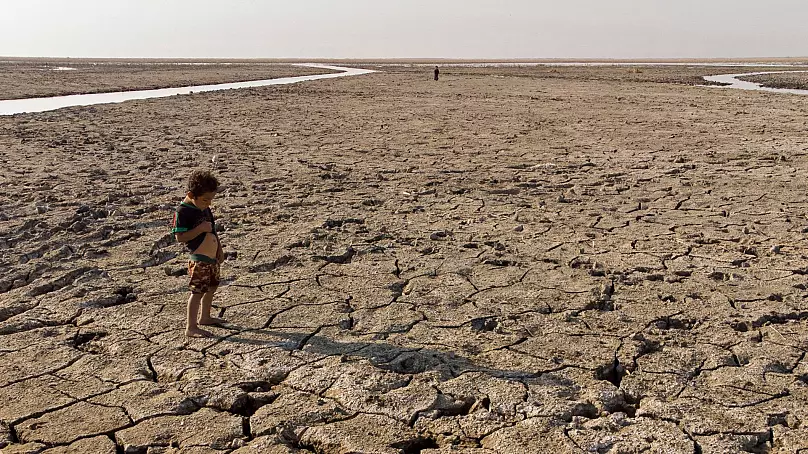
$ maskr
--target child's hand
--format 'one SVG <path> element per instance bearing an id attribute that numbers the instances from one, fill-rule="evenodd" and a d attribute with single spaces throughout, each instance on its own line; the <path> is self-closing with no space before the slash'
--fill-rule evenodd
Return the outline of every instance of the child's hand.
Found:
<path id="1" fill-rule="evenodd" d="M 224 256 L 223 249 L 221 248 L 219 248 L 217 252 L 217 260 L 220 264 L 221 263 L 224 261 Z"/>

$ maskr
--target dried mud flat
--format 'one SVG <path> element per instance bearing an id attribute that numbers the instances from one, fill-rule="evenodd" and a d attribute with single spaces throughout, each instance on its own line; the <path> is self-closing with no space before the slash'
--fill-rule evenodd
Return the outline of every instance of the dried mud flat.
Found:
<path id="1" fill-rule="evenodd" d="M 530 452 L 671 453 L 798 452 L 808 446 L 808 362 L 806 226 L 806 98 L 646 81 L 621 81 L 610 68 L 574 69 L 570 75 L 490 68 L 456 74 L 447 68 L 437 84 L 424 69 L 389 68 L 383 73 L 296 85 L 203 94 L 0 118 L 0 444 L 4 452 L 187 453 L 523 453 Z M 186 294 L 185 255 L 167 232 L 189 168 L 214 166 L 226 188 L 214 204 L 228 258 L 215 305 L 228 324 L 214 329 L 216 339 L 186 340 L 183 331 Z"/>
<path id="2" fill-rule="evenodd" d="M 198 65 L 187 62 L 109 61 L 64 60 L 0 60 L 0 99 L 17 99 L 78 94 L 152 89 L 172 87 L 237 82 L 295 76 L 322 74 L 332 72 L 325 69 L 278 64 L 249 64 L 241 62 L 206 62 Z"/>
<path id="3" fill-rule="evenodd" d="M 797 72 L 782 74 L 766 74 L 762 75 L 741 77 L 740 80 L 742 80 L 759 83 L 766 87 L 785 89 L 808 89 L 808 70 L 805 72 Z"/>

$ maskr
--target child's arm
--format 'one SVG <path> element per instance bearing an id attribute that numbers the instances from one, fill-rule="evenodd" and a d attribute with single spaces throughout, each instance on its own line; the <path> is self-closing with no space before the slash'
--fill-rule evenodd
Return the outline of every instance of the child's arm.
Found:
<path id="1" fill-rule="evenodd" d="M 175 237 L 178 242 L 185 243 L 192 240 L 202 233 L 207 233 L 212 232 L 212 227 L 210 222 L 204 221 L 194 228 L 188 231 L 175 233 Z"/>

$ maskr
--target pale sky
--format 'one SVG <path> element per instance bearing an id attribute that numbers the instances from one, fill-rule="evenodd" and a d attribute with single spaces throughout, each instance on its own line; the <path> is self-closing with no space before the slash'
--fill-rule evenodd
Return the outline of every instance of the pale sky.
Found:
<path id="1" fill-rule="evenodd" d="M 808 0 L 361 0 L 0 0 L 0 56 L 251 58 L 603 58 L 764 57 L 808 56 Z"/>

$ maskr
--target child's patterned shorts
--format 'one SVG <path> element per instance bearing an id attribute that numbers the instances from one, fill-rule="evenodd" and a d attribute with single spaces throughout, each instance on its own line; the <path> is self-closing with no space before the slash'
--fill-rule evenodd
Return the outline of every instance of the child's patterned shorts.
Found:
<path id="1" fill-rule="evenodd" d="M 206 293 L 212 289 L 218 287 L 220 276 L 220 267 L 218 263 L 209 263 L 191 260 L 188 264 L 188 274 L 190 277 L 189 287 L 191 292 L 196 294 L 201 293 Z"/>

